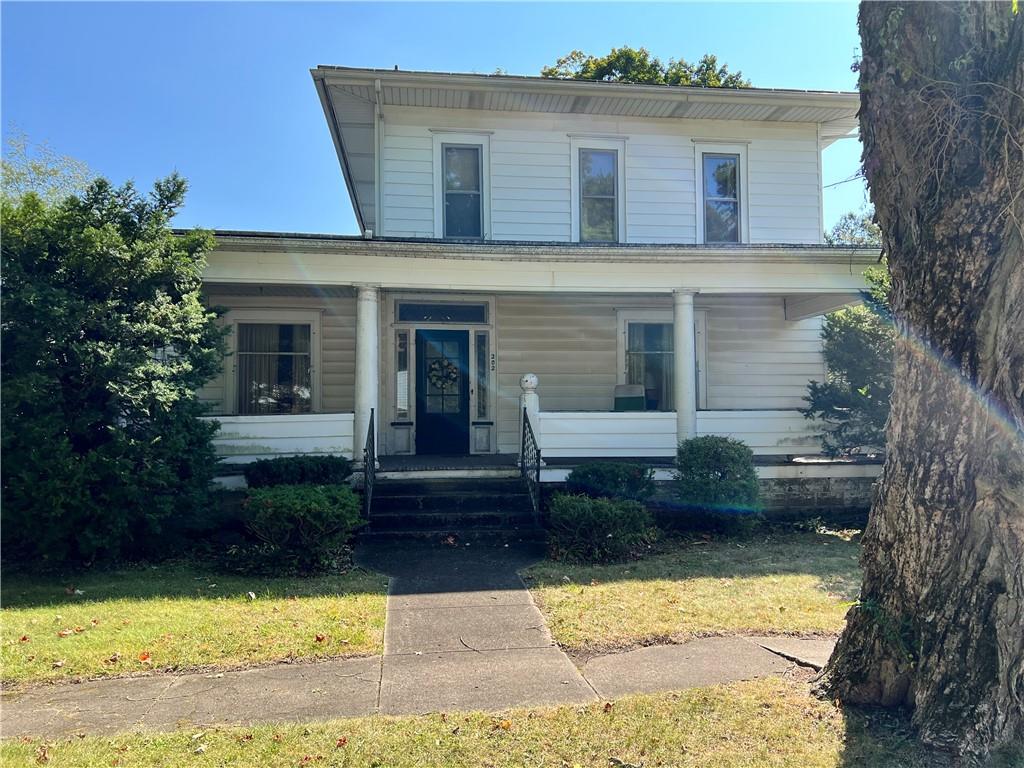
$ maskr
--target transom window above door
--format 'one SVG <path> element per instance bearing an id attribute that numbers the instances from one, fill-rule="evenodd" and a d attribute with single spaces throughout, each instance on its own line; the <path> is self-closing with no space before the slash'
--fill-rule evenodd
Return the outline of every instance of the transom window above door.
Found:
<path id="1" fill-rule="evenodd" d="M 483 237 L 483 183 L 482 148 L 478 145 L 464 145 L 444 144 L 442 149 L 443 169 L 444 210 L 443 214 L 444 226 L 443 233 L 445 238 L 479 239 Z"/>
<path id="2" fill-rule="evenodd" d="M 402 301 L 397 303 L 396 318 L 397 322 L 428 323 L 454 323 L 459 324 L 472 323 L 488 323 L 488 303 L 454 302 L 448 303 L 430 302 Z"/>

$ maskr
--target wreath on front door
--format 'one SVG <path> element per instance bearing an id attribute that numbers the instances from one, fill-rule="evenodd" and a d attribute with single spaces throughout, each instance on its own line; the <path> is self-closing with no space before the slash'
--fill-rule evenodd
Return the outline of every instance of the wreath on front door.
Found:
<path id="1" fill-rule="evenodd" d="M 427 379 L 432 386 L 438 389 L 444 389 L 457 383 L 459 374 L 458 369 L 452 362 L 445 358 L 441 358 L 433 361 L 429 364 L 427 371 Z"/>

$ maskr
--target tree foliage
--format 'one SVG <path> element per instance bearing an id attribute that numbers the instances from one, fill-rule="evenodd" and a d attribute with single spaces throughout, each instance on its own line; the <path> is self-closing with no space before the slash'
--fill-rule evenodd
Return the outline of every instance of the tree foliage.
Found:
<path id="1" fill-rule="evenodd" d="M 48 202 L 53 202 L 69 195 L 83 192 L 92 176 L 87 165 L 80 160 L 59 154 L 47 144 L 33 144 L 23 132 L 13 131 L 5 141 L 3 156 L 0 160 L 0 188 L 4 197 L 18 198 L 30 192 L 35 193 Z"/>
<path id="2" fill-rule="evenodd" d="M 602 81 L 658 85 L 694 86 L 723 88 L 739 88 L 750 87 L 750 82 L 743 77 L 741 72 L 730 72 L 727 64 L 719 64 L 714 54 L 706 54 L 697 62 L 692 64 L 683 59 L 670 59 L 667 65 L 644 48 L 623 47 L 611 49 L 605 56 L 595 56 L 576 49 L 560 58 L 552 65 L 541 68 L 541 76 L 549 78 Z"/>
<path id="3" fill-rule="evenodd" d="M 805 416 L 818 419 L 826 426 L 822 435 L 824 450 L 831 455 L 881 452 L 885 443 L 885 430 L 893 384 L 892 359 L 895 332 L 889 307 L 890 279 L 885 263 L 865 271 L 869 289 L 862 293 L 863 305 L 841 309 L 826 316 L 822 329 L 823 351 L 828 372 L 825 382 L 809 381 Z M 845 214 L 825 237 L 831 245 L 880 246 L 878 230 L 871 210 Z"/>
<path id="4" fill-rule="evenodd" d="M 157 182 L 150 196 L 141 195 L 130 183 L 117 189 L 101 178 L 90 183 L 83 193 L 48 202 L 33 191 L 3 198 L 1 375 L 4 557 L 57 562 L 152 556 L 168 543 L 169 527 L 197 514 L 205 502 L 215 461 L 210 440 L 215 427 L 194 418 L 202 412 L 194 392 L 220 369 L 224 336 L 200 298 L 201 271 L 213 238 L 200 230 L 176 237 L 168 224 L 185 199 L 186 183 L 176 175 Z"/>
<path id="5" fill-rule="evenodd" d="M 834 246 L 868 246 L 881 247 L 881 235 L 878 225 L 875 220 L 873 207 L 868 209 L 844 214 L 830 230 L 824 234 L 826 244 Z"/>

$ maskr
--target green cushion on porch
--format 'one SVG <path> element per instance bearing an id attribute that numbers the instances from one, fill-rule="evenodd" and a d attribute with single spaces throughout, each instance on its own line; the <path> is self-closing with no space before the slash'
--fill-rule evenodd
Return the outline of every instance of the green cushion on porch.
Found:
<path id="1" fill-rule="evenodd" d="M 614 409 L 617 412 L 632 411 L 643 411 L 646 407 L 645 393 L 642 385 L 626 385 L 616 385 L 614 395 Z"/>

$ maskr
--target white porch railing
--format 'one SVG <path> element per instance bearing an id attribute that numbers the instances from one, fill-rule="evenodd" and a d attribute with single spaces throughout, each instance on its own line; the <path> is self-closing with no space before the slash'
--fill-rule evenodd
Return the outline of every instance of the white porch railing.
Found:
<path id="1" fill-rule="evenodd" d="M 676 451 L 676 414 L 671 412 L 543 412 L 538 413 L 540 446 L 546 458 L 627 457 L 673 457 Z M 741 440 L 757 455 L 803 455 L 821 453 L 821 443 L 814 435 L 819 429 L 814 422 L 806 419 L 798 410 L 759 410 L 755 411 L 697 411 L 697 435 L 725 435 Z"/>
<path id="2" fill-rule="evenodd" d="M 242 464 L 261 459 L 300 454 L 322 455 L 329 454 L 352 457 L 353 443 L 354 413 L 301 414 L 207 417 L 220 422 L 220 430 L 214 438 L 214 446 L 225 464 Z"/>

